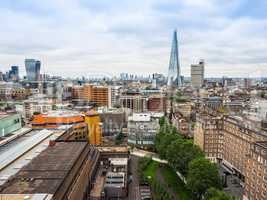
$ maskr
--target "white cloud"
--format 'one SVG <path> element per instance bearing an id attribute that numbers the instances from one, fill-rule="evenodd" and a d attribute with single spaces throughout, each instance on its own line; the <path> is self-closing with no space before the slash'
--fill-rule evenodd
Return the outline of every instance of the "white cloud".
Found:
<path id="1" fill-rule="evenodd" d="M 266 37 L 267 31 L 267 19 L 259 19 L 252 16 L 235 16 L 235 12 L 242 6 L 242 0 L 225 1 L 213 0 L 166 0 L 137 0 L 109 1 L 105 0 L 99 1 L 51 0 L 41 1 L 27 0 L 16 7 L 10 4 L 0 4 L 0 70 L 7 70 L 10 65 L 18 64 L 24 68 L 24 57 L 40 58 L 43 64 L 42 69 L 47 73 L 62 74 L 63 70 L 66 76 L 105 72 L 108 74 L 126 72 L 144 74 L 156 72 L 167 73 L 168 66 L 172 32 L 174 28 L 178 28 L 179 34 L 180 55 L 183 74 L 189 75 L 190 63 L 197 62 L 199 58 L 204 58 L 207 64 L 206 71 L 209 76 L 225 75 L 246 76 L 248 72 L 257 66 L 262 70 L 261 74 L 267 73 L 266 66 L 267 61 L 264 55 L 267 49 Z"/>

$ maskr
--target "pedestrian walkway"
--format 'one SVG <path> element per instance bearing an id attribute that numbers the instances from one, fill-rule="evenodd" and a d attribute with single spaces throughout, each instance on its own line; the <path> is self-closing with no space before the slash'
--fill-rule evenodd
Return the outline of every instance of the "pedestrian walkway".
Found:
<path id="1" fill-rule="evenodd" d="M 179 199 L 174 191 L 169 187 L 167 181 L 166 183 L 165 179 L 161 173 L 161 167 L 159 167 L 156 172 L 156 178 L 160 183 L 164 189 L 169 193 L 173 200 L 179 200 Z"/>

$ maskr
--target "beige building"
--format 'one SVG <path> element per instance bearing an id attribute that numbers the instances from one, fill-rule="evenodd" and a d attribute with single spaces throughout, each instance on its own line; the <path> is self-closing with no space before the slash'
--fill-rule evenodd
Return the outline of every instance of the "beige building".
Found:
<path id="1" fill-rule="evenodd" d="M 200 147 L 208 158 L 213 161 L 223 163 L 232 173 L 237 175 L 242 180 L 242 184 L 245 188 L 244 199 L 251 200 L 261 200 L 266 199 L 267 169 L 267 159 L 265 154 L 267 146 L 267 134 L 265 130 L 261 129 L 243 118 L 235 116 L 214 117 L 206 114 L 198 114 L 196 125 L 194 132 L 194 143 Z"/>
<path id="2" fill-rule="evenodd" d="M 249 155 L 247 157 L 245 166 L 246 166 L 245 170 L 245 174 L 246 178 L 245 185 L 244 200 L 262 200 L 267 199 L 267 142 L 257 142 L 252 145 L 251 146 Z"/>
<path id="3" fill-rule="evenodd" d="M 28 119 L 30 119 L 33 115 L 35 113 L 45 113 L 52 110 L 53 105 L 54 103 L 52 99 L 48 98 L 44 95 L 36 95 L 24 101 L 23 107 L 24 113 L 23 112 L 25 118 Z"/>
<path id="4" fill-rule="evenodd" d="M 208 158 L 212 161 L 215 162 L 219 161 L 223 159 L 223 154 L 224 136 L 222 130 L 222 120 L 220 117 L 216 117 L 205 114 L 199 114 L 198 116 L 197 114 L 196 122 L 194 130 L 194 143 L 200 147 Z"/>

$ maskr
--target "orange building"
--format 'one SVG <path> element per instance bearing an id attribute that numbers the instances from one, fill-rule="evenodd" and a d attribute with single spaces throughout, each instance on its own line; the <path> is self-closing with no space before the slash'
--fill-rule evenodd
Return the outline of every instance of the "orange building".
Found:
<path id="1" fill-rule="evenodd" d="M 95 106 L 108 106 L 108 87 L 102 86 L 97 86 L 86 84 L 83 88 L 83 96 L 82 94 L 83 99 L 94 103 L 97 105 Z"/>
<path id="2" fill-rule="evenodd" d="M 56 128 L 62 125 L 69 125 L 78 124 L 84 122 L 84 118 L 83 117 L 80 113 L 73 111 L 51 111 L 45 114 L 34 115 L 31 124 L 32 124 L 32 128 Z"/>
<path id="3" fill-rule="evenodd" d="M 77 139 L 78 140 L 87 138 L 90 144 L 96 145 L 100 145 L 102 140 L 102 132 L 99 114 L 95 111 L 90 111 L 84 114 L 78 113 L 80 112 L 70 111 L 51 111 L 45 114 L 34 115 L 31 124 L 32 124 L 32 128 L 36 129 L 49 128 L 57 128 L 62 125 L 73 125 L 72 128 L 71 135 L 73 139 Z"/>
<path id="4" fill-rule="evenodd" d="M 89 143 L 95 145 L 100 145 L 102 141 L 102 132 L 100 122 L 100 118 L 99 114 L 95 111 L 90 111 L 85 114 L 85 122 L 87 123 L 88 127 L 88 135 Z"/>

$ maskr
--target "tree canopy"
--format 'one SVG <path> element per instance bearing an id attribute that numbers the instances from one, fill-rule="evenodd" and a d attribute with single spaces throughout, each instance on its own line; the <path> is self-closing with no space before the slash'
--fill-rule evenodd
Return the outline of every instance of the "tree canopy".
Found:
<path id="1" fill-rule="evenodd" d="M 217 165 L 204 158 L 200 157 L 201 158 L 194 159 L 189 165 L 189 169 L 187 179 L 187 186 L 190 191 L 196 196 L 196 199 L 201 199 L 201 198 L 210 187 L 215 187 L 213 188 L 221 189 L 222 187 Z"/>
<path id="2" fill-rule="evenodd" d="M 213 188 L 209 188 L 205 194 L 204 196 L 204 200 L 235 200 L 235 198 L 226 193 L 225 192 L 212 187 Z"/>
<path id="3" fill-rule="evenodd" d="M 167 118 L 161 118 L 159 122 L 160 124 L 160 128 L 159 132 L 156 136 L 155 142 L 155 146 L 156 150 L 162 159 L 166 159 L 171 167 L 176 171 L 183 175 L 186 179 L 186 187 L 191 191 L 192 195 L 197 200 L 201 199 L 206 192 L 209 188 L 213 187 L 217 189 L 222 189 L 221 181 L 218 168 L 216 164 L 212 163 L 207 159 L 205 158 L 204 154 L 199 147 L 195 145 L 192 141 L 185 138 L 180 134 L 178 132 L 175 126 L 174 126 L 168 122 Z M 207 200 L 225 200 L 220 198 L 224 197 L 224 192 L 220 191 L 215 194 L 218 196 L 207 196 Z M 210 193 L 206 194 L 209 195 Z"/>
<path id="4" fill-rule="evenodd" d="M 177 171 L 178 171 L 184 175 L 186 175 L 188 171 L 188 167 L 190 162 L 196 158 L 203 157 L 204 157 L 204 155 L 199 148 L 190 141 L 186 140 L 176 140 L 172 142 L 171 143 L 166 149 L 166 155 L 167 159 L 172 167 Z"/>

